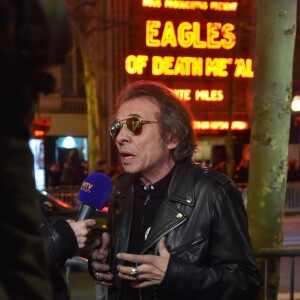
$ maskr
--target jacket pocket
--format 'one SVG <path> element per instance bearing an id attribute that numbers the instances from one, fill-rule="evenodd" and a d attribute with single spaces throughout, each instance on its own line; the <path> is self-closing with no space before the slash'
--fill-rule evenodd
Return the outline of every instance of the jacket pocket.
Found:
<path id="1" fill-rule="evenodd" d="M 206 236 L 203 235 L 178 247 L 170 251 L 172 252 L 170 253 L 189 262 L 194 263 L 199 262 L 199 259 L 200 260 L 206 256 L 205 253 L 206 253 L 207 245 L 207 240 Z"/>

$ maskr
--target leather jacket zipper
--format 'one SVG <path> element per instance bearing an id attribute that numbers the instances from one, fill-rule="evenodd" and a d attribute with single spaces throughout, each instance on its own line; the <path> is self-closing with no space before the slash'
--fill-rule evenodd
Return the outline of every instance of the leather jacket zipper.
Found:
<path id="1" fill-rule="evenodd" d="M 154 240 L 153 244 L 157 243 L 160 239 L 160 238 L 164 236 L 174 229 L 175 228 L 183 223 L 186 219 L 187 218 L 182 218 L 182 220 L 178 223 L 175 225 L 171 227 L 165 232 L 159 236 Z M 141 290 L 139 287 L 139 300 L 143 300 Z M 142 256 L 149 248 L 149 247 L 145 249 L 141 253 Z"/>
<path id="2" fill-rule="evenodd" d="M 141 252 L 141 255 L 143 255 L 150 247 L 156 243 L 164 236 L 174 229 L 180 225 L 184 222 L 185 222 L 186 218 L 182 218 L 182 220 L 178 223 L 177 223 L 173 226 L 168 229 L 167 231 L 163 232 L 163 234 L 159 235 L 152 243 L 152 245 L 148 247 Z"/>
<path id="3" fill-rule="evenodd" d="M 148 194 L 144 203 L 144 205 L 145 207 L 150 199 L 150 195 Z"/>

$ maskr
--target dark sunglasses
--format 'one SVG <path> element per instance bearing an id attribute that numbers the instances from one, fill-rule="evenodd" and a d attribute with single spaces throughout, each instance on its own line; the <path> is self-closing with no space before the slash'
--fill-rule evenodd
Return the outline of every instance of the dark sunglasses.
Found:
<path id="1" fill-rule="evenodd" d="M 136 117 L 133 117 L 129 118 L 121 120 L 116 120 L 110 125 L 109 130 L 110 136 L 114 139 L 116 138 L 120 131 L 123 125 L 126 124 L 128 130 L 129 130 L 131 134 L 135 135 L 139 135 L 141 133 L 142 129 L 142 125 L 146 124 L 157 123 L 159 122 L 154 121 L 144 121 L 140 120 Z"/>

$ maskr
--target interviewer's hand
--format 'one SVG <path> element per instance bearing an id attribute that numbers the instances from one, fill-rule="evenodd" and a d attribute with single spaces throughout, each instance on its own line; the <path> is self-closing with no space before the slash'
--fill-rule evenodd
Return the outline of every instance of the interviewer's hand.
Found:
<path id="1" fill-rule="evenodd" d="M 128 261 L 137 265 L 138 273 L 138 277 L 135 277 L 130 274 L 132 267 L 118 265 L 119 276 L 124 279 L 132 281 L 132 286 L 136 288 L 142 288 L 147 287 L 152 285 L 156 285 L 161 283 L 165 275 L 167 268 L 169 262 L 170 254 L 167 249 L 165 243 L 165 236 L 158 242 L 158 250 L 161 256 L 149 255 L 139 255 L 124 253 L 118 253 L 117 258 Z"/>
<path id="2" fill-rule="evenodd" d="M 87 235 L 89 234 L 90 230 L 90 228 L 96 224 L 96 221 L 92 219 L 89 219 L 80 221 L 75 222 L 74 220 L 67 220 L 67 221 L 71 227 L 76 237 L 79 249 L 84 247 L 87 240 Z"/>

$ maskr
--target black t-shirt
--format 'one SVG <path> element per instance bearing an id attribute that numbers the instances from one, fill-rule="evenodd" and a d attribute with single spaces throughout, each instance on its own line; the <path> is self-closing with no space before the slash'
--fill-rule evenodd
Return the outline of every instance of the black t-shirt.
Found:
<path id="1" fill-rule="evenodd" d="M 128 253 L 132 253 L 137 254 L 141 253 L 144 243 L 149 233 L 154 219 L 167 193 L 173 172 L 174 167 L 166 176 L 154 184 L 147 187 L 139 181 L 136 182 L 134 187 L 135 191 L 135 194 L 133 206 L 133 214 L 131 228 L 131 233 L 130 237 Z M 128 299 L 132 300 L 139 299 L 139 290 L 130 287 L 130 282 L 124 281 L 123 295 L 122 299 Z"/>
<path id="2" fill-rule="evenodd" d="M 135 185 L 135 194 L 133 206 L 133 217 L 131 227 L 131 233 L 129 247 L 128 252 L 137 254 L 141 252 L 144 243 L 149 233 L 154 219 L 156 215 L 167 192 L 168 188 L 173 172 L 171 171 L 163 178 L 154 184 L 147 187 L 142 183 L 138 181 Z"/>

